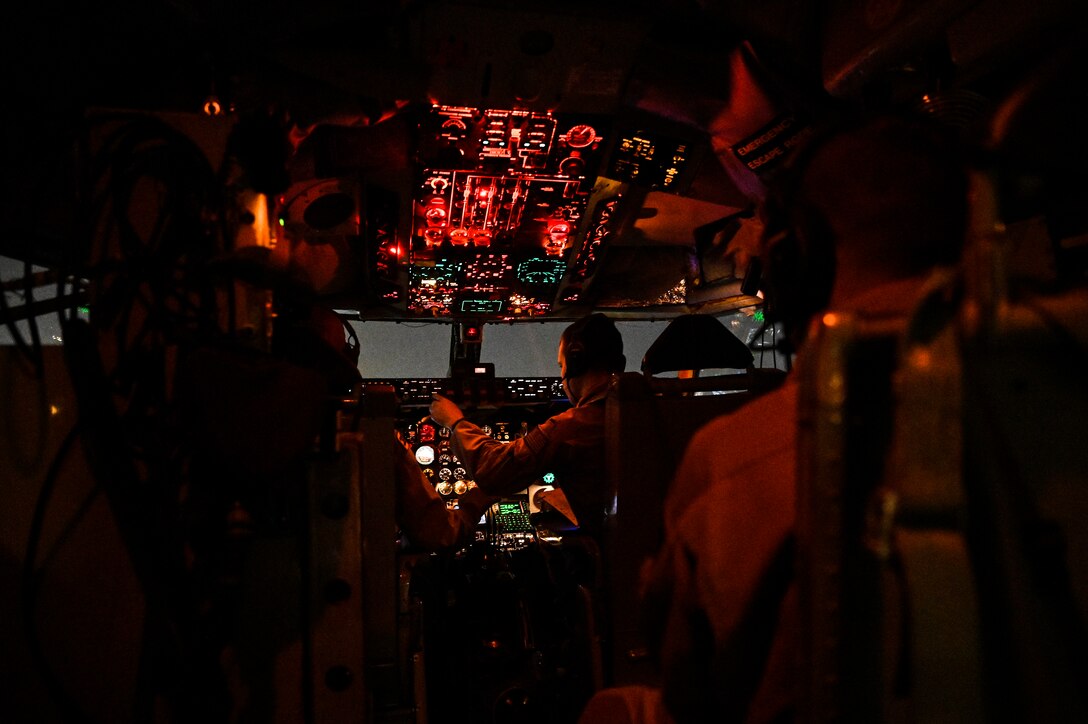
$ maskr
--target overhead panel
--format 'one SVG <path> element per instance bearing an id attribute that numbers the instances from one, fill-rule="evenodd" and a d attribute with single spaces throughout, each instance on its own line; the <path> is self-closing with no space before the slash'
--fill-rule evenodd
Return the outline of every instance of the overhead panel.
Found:
<path id="1" fill-rule="evenodd" d="M 566 269 L 590 196 L 605 139 L 599 118 L 537 111 L 490 109 L 435 105 L 421 122 L 419 159 L 422 177 L 414 196 L 409 259 L 408 311 L 425 316 L 481 315 L 517 318 L 548 313 Z"/>

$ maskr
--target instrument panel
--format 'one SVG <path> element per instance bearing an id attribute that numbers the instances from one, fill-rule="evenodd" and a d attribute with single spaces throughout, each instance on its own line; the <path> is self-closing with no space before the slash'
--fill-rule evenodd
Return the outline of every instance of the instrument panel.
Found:
<path id="1" fill-rule="evenodd" d="M 474 375 L 456 378 L 372 379 L 362 380 L 364 392 L 367 385 L 386 385 L 393 386 L 402 411 L 412 410 L 412 415 L 420 409 L 429 407 L 434 393 L 452 400 L 464 409 L 469 410 L 516 406 L 520 407 L 529 406 L 562 406 L 568 403 L 560 378 L 550 377 L 520 377 L 500 378 Z"/>
<path id="2" fill-rule="evenodd" d="M 566 268 L 603 153 L 600 121 L 581 117 L 558 117 L 548 112 L 473 108 L 435 105 L 420 125 L 419 163 L 423 170 L 413 201 L 413 219 L 409 258 L 408 310 L 431 315 L 481 314 L 526 317 L 548 312 Z"/>
<path id="3" fill-rule="evenodd" d="M 459 506 L 459 499 L 476 485 L 471 472 L 457 454 L 452 443 L 452 432 L 426 415 L 433 392 L 447 396 L 461 406 L 469 420 L 478 425 L 492 438 L 504 443 L 512 442 L 546 419 L 569 406 L 559 378 L 512 378 L 460 380 L 444 379 L 368 380 L 364 384 L 392 384 L 400 401 L 400 417 L 397 422 L 398 432 L 410 447 L 424 475 L 449 508 Z M 530 495 L 540 488 L 550 488 L 559 481 L 549 472 L 524 491 L 496 502 L 480 521 L 476 540 L 504 550 L 515 550 L 532 544 L 539 536 L 531 518 L 536 511 Z"/>

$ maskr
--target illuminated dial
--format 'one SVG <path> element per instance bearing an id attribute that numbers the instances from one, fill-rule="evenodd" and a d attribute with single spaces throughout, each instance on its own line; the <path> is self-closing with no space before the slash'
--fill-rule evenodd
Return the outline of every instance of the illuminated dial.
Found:
<path id="1" fill-rule="evenodd" d="M 449 482 L 443 481 L 435 486 L 436 491 L 441 495 L 446 496 L 450 495 L 454 491 L 454 487 Z"/>
<path id="2" fill-rule="evenodd" d="M 570 176 L 581 176 L 585 169 L 585 163 L 582 159 L 574 157 L 569 157 L 560 163 L 559 167 L 560 173 Z"/>
<path id="3" fill-rule="evenodd" d="M 450 480 L 453 475 L 453 471 L 449 468 L 446 467 L 439 469 L 438 476 L 441 481 L 446 481 Z"/>
<path id="4" fill-rule="evenodd" d="M 434 450 L 430 445 L 422 445 L 416 450 L 415 455 L 416 461 L 421 465 L 429 465 L 433 462 L 435 457 Z"/>
<path id="5" fill-rule="evenodd" d="M 467 127 L 464 121 L 459 118 L 453 117 L 444 121 L 441 127 L 441 136 L 449 142 L 456 142 L 464 138 L 467 131 Z"/>
<path id="6" fill-rule="evenodd" d="M 438 457 L 438 461 L 441 466 L 445 466 L 447 467 L 451 465 L 453 461 L 453 456 L 447 453 L 443 453 Z"/>
<path id="7" fill-rule="evenodd" d="M 466 481 L 462 480 L 458 480 L 454 483 L 453 488 L 454 492 L 458 495 L 464 495 L 468 490 L 468 485 Z"/>
<path id="8" fill-rule="evenodd" d="M 445 208 L 434 206 L 427 209 L 424 215 L 429 226 L 445 226 L 447 214 Z"/>
<path id="9" fill-rule="evenodd" d="M 571 230 L 570 224 L 564 221 L 560 221 L 550 226 L 548 232 L 550 239 L 553 243 L 564 243 Z"/>
<path id="10" fill-rule="evenodd" d="M 467 476 L 467 472 L 463 467 L 459 467 L 455 469 L 454 468 L 453 473 L 454 477 L 459 481 L 463 480 Z"/>
<path id="11" fill-rule="evenodd" d="M 570 147 L 575 148 L 583 148 L 590 145 L 596 139 L 596 132 L 594 128 L 585 124 L 579 124 L 572 127 L 567 134 L 567 142 Z"/>

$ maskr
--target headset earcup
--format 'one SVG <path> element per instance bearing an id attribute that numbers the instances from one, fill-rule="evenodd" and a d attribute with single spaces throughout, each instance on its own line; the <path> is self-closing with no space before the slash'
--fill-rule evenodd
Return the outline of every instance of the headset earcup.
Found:
<path id="1" fill-rule="evenodd" d="M 829 301 L 834 278 L 835 254 L 831 230 L 823 216 L 801 201 L 800 186 L 805 167 L 826 138 L 818 133 L 809 137 L 775 176 L 764 204 L 764 288 L 767 319 L 781 323 L 787 339 L 795 346 L 801 342 L 812 316 L 825 308 Z"/>
<path id="2" fill-rule="evenodd" d="M 580 340 L 574 340 L 565 346 L 566 378 L 572 378 L 577 377 L 583 374 L 587 371 L 587 356 L 585 344 Z"/>
<path id="3" fill-rule="evenodd" d="M 831 235 L 826 223 L 816 215 L 799 213 L 796 209 L 791 217 L 773 238 L 768 240 L 765 264 L 765 300 L 767 317 L 782 324 L 787 338 L 796 345 L 801 341 L 811 317 L 826 308 L 829 302 L 834 276 L 835 258 Z"/>

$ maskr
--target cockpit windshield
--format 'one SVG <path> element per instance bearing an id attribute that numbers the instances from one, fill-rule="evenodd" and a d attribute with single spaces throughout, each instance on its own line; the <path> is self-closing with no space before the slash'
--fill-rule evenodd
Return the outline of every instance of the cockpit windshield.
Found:
<path id="1" fill-rule="evenodd" d="M 428 378 L 445 377 L 449 373 L 451 324 L 434 322 L 351 321 L 351 325 L 359 338 L 361 352 L 359 360 L 360 371 L 365 378 Z M 559 375 L 556 357 L 560 336 L 570 321 L 542 321 L 522 323 L 489 323 L 482 326 L 480 362 L 494 364 L 494 374 L 499 377 L 554 377 Z M 764 335 L 773 335 L 773 329 L 766 328 L 759 312 L 748 308 L 717 317 L 738 339 L 754 348 L 756 367 L 779 367 L 768 344 L 768 353 L 762 356 L 760 341 Z M 626 371 L 639 371 L 645 353 L 665 328 L 670 320 L 618 320 L 616 324 L 622 335 L 627 362 Z"/>

